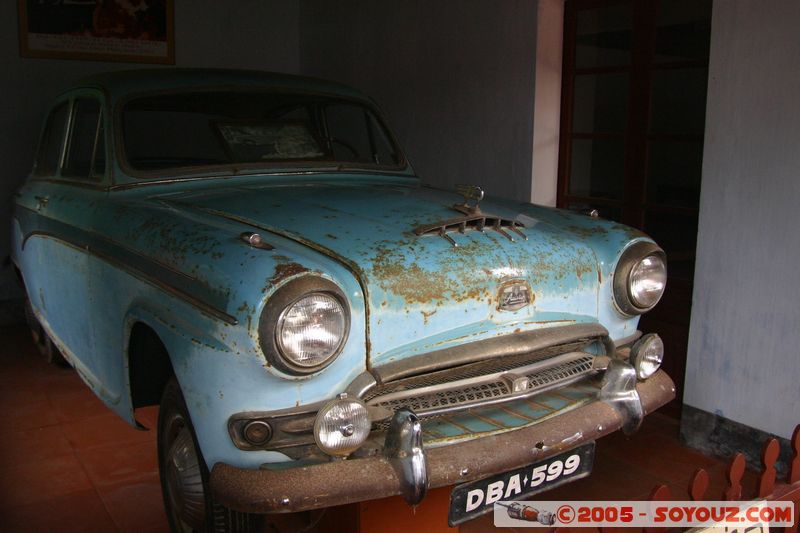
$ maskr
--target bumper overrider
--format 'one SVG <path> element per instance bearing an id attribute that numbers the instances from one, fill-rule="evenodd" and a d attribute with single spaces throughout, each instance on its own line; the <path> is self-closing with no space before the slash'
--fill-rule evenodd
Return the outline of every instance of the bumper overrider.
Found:
<path id="1" fill-rule="evenodd" d="M 571 410 L 519 429 L 426 449 L 423 444 L 421 423 L 415 413 L 407 407 L 397 410 L 388 425 L 382 453 L 374 456 L 341 460 L 277 470 L 267 469 L 253 470 L 239 468 L 219 462 L 211 470 L 211 487 L 219 502 L 235 510 L 253 513 L 295 512 L 399 495 L 413 505 L 422 500 L 427 490 L 476 480 L 537 462 L 619 430 L 629 433 L 636 430 L 644 416 L 675 398 L 674 382 L 661 369 L 644 381 L 637 382 L 636 369 L 626 361 L 614 359 L 608 365 L 595 399 Z"/>

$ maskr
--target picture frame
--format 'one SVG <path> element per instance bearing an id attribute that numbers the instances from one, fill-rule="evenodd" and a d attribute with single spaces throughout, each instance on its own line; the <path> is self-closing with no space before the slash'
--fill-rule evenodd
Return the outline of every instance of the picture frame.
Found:
<path id="1" fill-rule="evenodd" d="M 18 0 L 18 10 L 20 53 L 21 57 L 163 64 L 175 64 L 174 21 L 174 0 Z"/>

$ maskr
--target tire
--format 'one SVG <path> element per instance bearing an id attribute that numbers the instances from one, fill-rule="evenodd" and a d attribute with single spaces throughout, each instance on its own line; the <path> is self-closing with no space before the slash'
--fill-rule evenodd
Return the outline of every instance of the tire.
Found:
<path id="1" fill-rule="evenodd" d="M 59 350 L 52 341 L 36 317 L 29 300 L 26 300 L 25 309 L 26 321 L 30 330 L 33 341 L 38 351 L 45 359 L 48 364 L 61 367 L 69 367 L 68 363 Z"/>
<path id="2" fill-rule="evenodd" d="M 237 512 L 226 508 L 213 499 L 209 482 L 209 472 L 198 446 L 196 437 L 181 390 L 173 376 L 168 382 L 163 392 L 159 412 L 157 437 L 159 470 L 165 509 L 171 530 L 175 532 L 227 532 L 246 533 L 262 531 L 264 526 L 263 516 Z"/>

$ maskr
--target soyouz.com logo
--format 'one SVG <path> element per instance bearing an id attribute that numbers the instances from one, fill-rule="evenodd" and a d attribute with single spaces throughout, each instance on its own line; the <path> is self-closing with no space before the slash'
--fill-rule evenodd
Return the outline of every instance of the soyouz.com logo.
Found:
<path id="1" fill-rule="evenodd" d="M 726 527 L 742 528 L 768 524 L 772 527 L 789 527 L 795 523 L 795 510 L 792 502 L 776 501 L 607 501 L 501 501 L 494 504 L 494 525 L 500 527 L 551 527 L 555 526 L 586 527 Z"/>

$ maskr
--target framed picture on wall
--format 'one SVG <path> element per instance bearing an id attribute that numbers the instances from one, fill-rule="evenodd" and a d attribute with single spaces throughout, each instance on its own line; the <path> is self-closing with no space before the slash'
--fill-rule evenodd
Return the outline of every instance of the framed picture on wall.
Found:
<path id="1" fill-rule="evenodd" d="M 24 57 L 174 64 L 174 0 L 18 0 L 19 20 L 20 54 Z"/>

